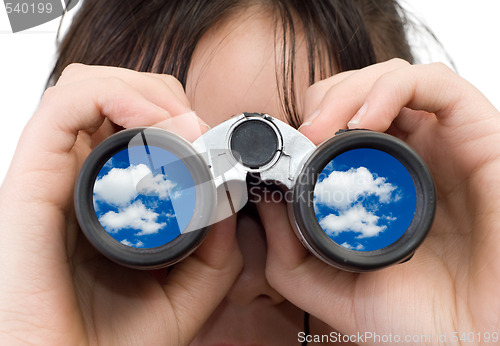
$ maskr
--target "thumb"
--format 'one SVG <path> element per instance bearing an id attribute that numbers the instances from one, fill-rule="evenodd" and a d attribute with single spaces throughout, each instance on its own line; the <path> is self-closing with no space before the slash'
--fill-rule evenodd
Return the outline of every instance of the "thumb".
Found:
<path id="1" fill-rule="evenodd" d="M 319 318 L 333 327 L 343 332 L 355 330 L 353 305 L 354 285 L 359 274 L 342 271 L 332 267 L 321 261 L 305 249 L 295 235 L 289 220 L 286 206 L 281 203 L 276 203 L 264 196 L 258 205 L 258 210 L 265 230 L 268 244 L 268 252 L 266 268 L 266 275 L 270 284 L 291 303 Z"/>

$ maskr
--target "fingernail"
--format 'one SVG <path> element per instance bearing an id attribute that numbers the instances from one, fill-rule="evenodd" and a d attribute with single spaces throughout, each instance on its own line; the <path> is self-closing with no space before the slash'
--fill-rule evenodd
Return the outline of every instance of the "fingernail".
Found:
<path id="1" fill-rule="evenodd" d="M 367 104 L 365 103 L 358 111 L 351 120 L 347 123 L 348 128 L 356 128 L 361 122 L 366 113 L 367 109 Z"/>
<path id="2" fill-rule="evenodd" d="M 152 104 L 153 108 L 154 107 L 162 113 L 166 114 L 166 117 L 168 118 L 172 117 L 171 116 L 170 112 L 169 112 L 165 109 L 155 104 Z"/>
<path id="3" fill-rule="evenodd" d="M 312 123 L 313 120 L 318 117 L 321 111 L 319 108 L 318 110 L 317 110 L 305 118 L 305 123 Z"/>
<path id="4" fill-rule="evenodd" d="M 185 114 L 190 114 L 200 125 L 205 127 L 209 130 L 212 128 L 207 124 L 199 117 L 197 115 L 194 111 L 192 111 Z"/>
<path id="5" fill-rule="evenodd" d="M 208 125 L 208 124 L 204 122 L 200 119 L 199 122 L 199 124 L 206 127 L 208 131 L 209 130 L 212 128 Z"/>
<path id="6" fill-rule="evenodd" d="M 301 128 L 305 126 L 310 126 L 315 118 L 317 118 L 321 112 L 321 110 L 319 109 L 317 110 L 309 115 L 310 116 L 306 116 L 303 123 L 298 129 L 299 132 Z"/>
<path id="7" fill-rule="evenodd" d="M 206 127 L 208 131 L 209 130 L 212 128 L 208 125 L 208 124 L 203 121 L 202 119 L 195 115 L 196 119 L 197 119 L 199 124 L 202 126 Z"/>

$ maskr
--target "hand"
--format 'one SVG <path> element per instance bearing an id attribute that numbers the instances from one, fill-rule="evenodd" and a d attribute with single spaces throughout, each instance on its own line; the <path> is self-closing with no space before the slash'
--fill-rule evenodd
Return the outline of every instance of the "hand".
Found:
<path id="1" fill-rule="evenodd" d="M 0 192 L 0 336 L 0 344 L 25 343 L 56 344 L 103 343 L 187 344 L 226 294 L 240 270 L 242 262 L 235 240 L 235 217 L 214 226 L 202 245 L 194 254 L 181 263 L 167 276 L 165 271 L 148 272 L 127 269 L 112 263 L 97 253 L 81 234 L 75 219 L 72 200 L 75 180 L 83 161 L 97 142 L 115 131 L 115 127 L 162 126 L 192 141 L 206 129 L 203 122 L 192 113 L 181 84 L 171 76 L 142 73 L 124 69 L 104 67 L 93 67 L 78 64 L 67 67 L 56 85 L 45 92 L 38 110 L 25 128 L 12 164 Z"/>
<path id="2" fill-rule="evenodd" d="M 288 221 L 286 209 L 282 204 L 261 203 L 259 210 L 266 230 L 269 249 L 266 274 L 270 284 L 292 303 L 316 316 L 343 333 L 375 332 L 381 335 L 433 335 L 431 342 L 437 343 L 436 336 L 446 332 L 498 332 L 500 328 L 500 260 L 500 234 L 497 229 L 500 215 L 500 114 L 479 91 L 441 64 L 412 66 L 402 60 L 393 60 L 363 69 L 339 74 L 311 86 L 305 97 L 305 114 L 315 115 L 299 129 L 317 144 L 331 137 L 348 123 L 351 128 L 366 128 L 395 135 L 403 139 L 419 153 L 429 166 L 436 182 L 438 202 L 435 220 L 429 235 L 410 261 L 376 272 L 357 274 L 338 270 L 325 264 L 306 251 L 295 237 Z"/>

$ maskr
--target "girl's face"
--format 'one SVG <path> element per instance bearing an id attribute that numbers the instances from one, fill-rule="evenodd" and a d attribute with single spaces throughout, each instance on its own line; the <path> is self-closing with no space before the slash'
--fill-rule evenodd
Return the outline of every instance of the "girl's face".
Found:
<path id="1" fill-rule="evenodd" d="M 276 57 L 281 57 L 281 52 L 276 50 L 274 28 L 272 20 L 262 11 L 248 10 L 215 27 L 205 35 L 195 50 L 186 87 L 186 93 L 195 112 L 212 127 L 222 122 L 238 112 L 263 112 L 285 120 L 280 104 L 277 82 L 282 80 L 276 68 Z M 240 212 L 238 216 L 237 237 L 244 259 L 244 267 L 238 278 L 224 300 L 202 329 L 193 344 L 198 345 L 289 345 L 297 343 L 299 332 L 303 331 L 304 312 L 291 304 L 268 284 L 265 275 L 267 249 L 264 232 L 269 232 L 273 229 L 264 230 L 258 216 L 252 216 L 251 213 Z M 298 35 L 296 54 L 298 70 L 296 76 L 297 107 L 300 112 L 302 102 L 301 97 L 307 88 L 307 62 L 305 44 Z M 318 320 L 311 318 L 311 329 L 313 333 L 328 334 L 328 327 Z"/>
<path id="2" fill-rule="evenodd" d="M 186 93 L 195 112 L 211 126 L 217 125 L 235 114 L 243 112 L 265 112 L 283 121 L 284 117 L 278 92 L 278 85 L 282 79 L 280 66 L 282 58 L 281 43 L 275 41 L 273 20 L 264 11 L 253 9 L 248 9 L 227 20 L 211 29 L 201 40 L 195 50 L 186 85 Z M 302 106 L 302 96 L 308 86 L 307 55 L 305 43 L 299 33 L 296 34 L 297 45 L 295 54 L 297 59 L 296 84 L 297 103 L 299 114 Z M 276 36 L 281 39 L 281 33 Z"/>

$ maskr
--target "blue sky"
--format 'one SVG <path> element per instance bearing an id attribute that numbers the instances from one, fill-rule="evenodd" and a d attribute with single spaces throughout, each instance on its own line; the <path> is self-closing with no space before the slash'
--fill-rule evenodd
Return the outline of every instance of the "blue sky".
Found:
<path id="1" fill-rule="evenodd" d="M 125 149 L 114 155 L 101 169 L 94 185 L 94 208 L 97 216 L 102 226 L 111 236 L 125 245 L 141 248 L 151 248 L 163 245 L 176 238 L 185 228 L 190 221 L 194 211 L 196 196 L 193 180 L 186 166 L 173 154 L 161 148 L 152 146 L 138 146 Z"/>
<path id="2" fill-rule="evenodd" d="M 319 177 L 314 192 L 314 206 L 317 218 L 322 228 L 333 241 L 347 248 L 360 251 L 372 251 L 388 246 L 401 237 L 410 224 L 415 212 L 416 198 L 415 188 L 410 175 L 401 163 L 389 154 L 373 149 L 356 149 L 344 153 L 336 157 L 324 168 Z"/>

